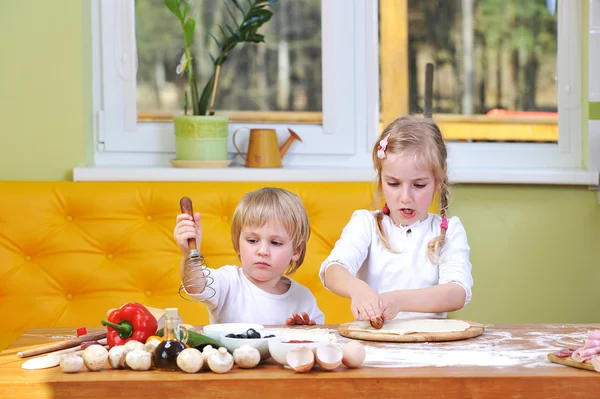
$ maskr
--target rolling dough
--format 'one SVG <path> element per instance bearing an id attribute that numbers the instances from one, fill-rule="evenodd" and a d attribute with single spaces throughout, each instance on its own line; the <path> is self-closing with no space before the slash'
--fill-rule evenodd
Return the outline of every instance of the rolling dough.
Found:
<path id="1" fill-rule="evenodd" d="M 386 321 L 384 325 L 381 329 L 376 329 L 370 326 L 370 323 L 366 321 L 360 321 L 354 322 L 349 326 L 348 330 L 352 331 L 367 332 L 374 334 L 386 334 L 405 335 L 413 333 L 427 333 L 450 332 L 461 332 L 467 330 L 471 325 L 463 320 L 443 319 L 395 319 L 390 321 Z"/>

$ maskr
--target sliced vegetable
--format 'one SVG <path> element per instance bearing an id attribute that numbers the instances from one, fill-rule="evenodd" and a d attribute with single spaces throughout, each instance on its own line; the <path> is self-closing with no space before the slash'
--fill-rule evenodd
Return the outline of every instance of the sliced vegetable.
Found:
<path id="1" fill-rule="evenodd" d="M 188 329 L 188 339 L 186 343 L 188 347 L 195 348 L 201 346 L 211 345 L 216 348 L 223 346 L 219 342 L 211 338 L 201 334 L 195 332 Z M 164 329 L 160 328 L 157 332 L 156 330 L 156 335 L 162 340 L 164 333 Z M 182 339 L 184 340 L 185 334 L 182 330 L 180 337 Z"/>

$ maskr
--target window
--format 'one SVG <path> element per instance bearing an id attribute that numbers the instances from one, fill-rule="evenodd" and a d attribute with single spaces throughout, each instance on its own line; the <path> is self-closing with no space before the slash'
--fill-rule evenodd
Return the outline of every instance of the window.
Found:
<path id="1" fill-rule="evenodd" d="M 308 34 L 296 41 L 313 40 L 322 51 L 314 59 L 320 66 L 306 64 L 302 73 L 309 74 L 320 68 L 320 75 L 305 80 L 321 87 L 309 90 L 321 93 L 321 101 L 314 102 L 315 93 L 303 93 L 312 97 L 304 98 L 300 89 L 285 106 L 272 101 L 275 109 L 287 110 L 286 122 L 240 121 L 239 115 L 230 122 L 230 140 L 234 131 L 241 127 L 271 126 L 285 133 L 287 127 L 294 129 L 302 139 L 302 143 L 294 143 L 284 160 L 284 165 L 369 165 L 370 153 L 367 149 L 376 135 L 378 110 L 376 61 L 377 57 L 376 4 L 359 0 L 304 0 L 300 1 L 278 0 L 278 6 L 293 12 L 281 13 L 291 19 L 294 15 L 293 3 L 301 3 L 319 11 L 321 28 L 315 35 Z M 158 1 L 138 5 L 152 9 L 138 12 L 162 12 L 160 19 L 151 29 L 160 37 L 152 44 L 139 21 L 137 31 L 135 22 L 136 6 L 134 0 L 92 0 L 94 84 L 94 100 L 96 116 L 96 141 L 95 164 L 100 165 L 167 165 L 174 152 L 174 140 L 171 122 L 159 117 L 183 108 L 174 88 L 176 81 L 171 75 L 173 64 L 178 62 L 178 52 L 182 42 L 176 30 L 172 32 L 170 19 L 176 21 L 166 8 L 150 7 Z M 237 88 L 235 83 L 227 82 L 224 90 L 218 93 L 228 110 L 265 110 L 269 104 L 256 105 L 269 97 L 277 99 L 277 92 L 252 95 L 256 86 L 267 86 L 279 88 L 276 77 L 266 76 L 270 81 L 256 84 L 254 88 L 247 87 L 248 79 L 240 79 L 243 87 Z M 269 52 L 276 54 L 285 46 L 285 36 L 276 30 L 279 25 L 308 25 L 303 27 L 309 29 L 314 19 L 283 21 L 283 15 L 269 21 L 271 33 L 265 33 L 267 42 L 254 47 L 246 45 L 224 66 L 233 80 L 245 61 L 242 51 Z M 286 60 L 270 61 L 274 73 L 285 73 Z M 200 10 L 212 2 L 197 1 L 198 12 L 223 13 L 220 9 Z M 150 76 L 167 90 L 161 94 L 148 85 Z M 165 41 L 173 43 L 170 50 L 163 45 Z M 308 116 L 302 112 L 295 114 L 296 109 L 314 114 Z M 229 152 L 233 155 L 235 151 L 230 142 Z M 137 43 L 136 34 L 145 39 Z M 139 61 L 152 64 L 140 66 Z M 197 30 L 198 42 L 203 42 Z"/>
<path id="2" fill-rule="evenodd" d="M 278 0 L 279 6 L 289 7 L 289 3 L 305 3 L 314 9 L 320 7 L 321 28 L 301 39 L 319 42 L 310 51 L 320 47 L 320 56 L 312 54 L 315 63 L 320 63 L 321 77 L 312 76 L 309 85 L 320 85 L 322 101 L 307 104 L 306 89 L 298 91 L 298 97 L 291 95 L 293 88 L 280 88 L 281 80 L 263 75 L 266 82 L 253 82 L 269 90 L 248 101 L 237 101 L 245 95 L 235 92 L 235 85 L 219 94 L 222 107 L 231 113 L 230 138 L 239 127 L 273 127 L 285 133 L 287 126 L 298 132 L 304 142 L 293 145 L 284 160 L 284 167 L 337 167 L 341 174 L 349 169 L 371 171 L 370 149 L 380 128 L 398 114 L 418 110 L 422 103 L 422 89 L 410 85 L 409 65 L 411 61 L 421 70 L 425 61 L 444 54 L 422 52 L 421 56 L 411 59 L 408 46 L 410 34 L 417 43 L 417 33 L 410 31 L 409 24 L 419 15 L 409 10 L 441 2 L 454 4 L 456 17 L 451 28 L 464 36 L 462 6 L 473 5 L 473 40 L 481 40 L 480 27 L 476 26 L 482 3 L 507 3 L 502 1 L 480 0 L 373 0 Z M 136 41 L 135 6 L 134 0 L 92 0 L 95 131 L 96 144 L 95 165 L 126 165 L 167 166 L 174 153 L 174 140 L 168 114 L 181 108 L 173 87 L 168 88 L 160 102 L 149 98 L 157 94 L 148 84 L 148 75 L 164 87 L 177 85 L 171 70 L 177 60 L 181 39 L 173 36 L 173 47 L 147 62 L 141 52 L 148 43 Z M 449 143 L 449 165 L 452 182 L 536 182 L 536 178 L 523 177 L 529 172 L 537 173 L 556 169 L 576 173 L 582 171 L 582 89 L 581 64 L 582 56 L 581 1 L 558 1 L 555 17 L 545 13 L 545 29 L 551 33 L 556 31 L 556 65 L 546 65 L 537 82 L 556 73 L 556 96 L 544 96 L 546 110 L 558 109 L 558 115 L 544 119 L 548 125 L 558 125 L 558 141 L 506 143 L 455 139 Z M 452 70 L 440 68 L 435 71 L 435 86 L 438 96 L 455 97 L 451 100 L 435 101 L 434 106 L 448 115 L 435 110 L 434 117 L 446 132 L 452 118 L 469 121 L 461 129 L 489 129 L 491 117 L 483 115 L 459 115 L 470 101 L 472 112 L 495 107 L 495 97 L 504 107 L 507 92 L 498 96 L 485 93 L 486 99 L 482 104 L 476 85 L 470 100 L 456 97 L 460 86 L 446 81 Z M 261 49 L 245 49 L 256 53 L 281 51 L 286 34 L 276 28 L 284 22 L 271 23 L 273 31 L 265 37 L 274 41 Z M 584 184 L 597 180 L 597 175 L 590 172 L 577 181 L 565 177 L 562 181 Z M 268 65 L 285 75 L 286 63 L 279 60 Z M 256 111 L 266 111 L 275 116 L 265 120 L 256 120 Z M 545 63 L 552 64 L 551 42 L 544 51 Z M 515 1 L 506 4 L 542 4 L 547 0 Z M 316 67 L 307 65 L 302 73 L 315 73 Z M 226 65 L 232 70 L 243 61 L 239 53 L 240 60 Z M 438 24 L 422 19 L 421 28 Z M 290 24 L 312 23 L 314 16 L 306 21 L 290 21 Z M 539 182 L 552 183 L 553 177 L 543 177 Z M 517 111 L 530 110 L 523 101 Z M 422 81 L 422 73 L 416 73 L 414 82 Z M 552 92 L 545 80 L 544 93 Z M 173 17 L 164 10 L 165 20 Z M 474 54 L 475 64 L 483 61 Z M 167 115 L 162 121 L 157 112 Z M 233 155 L 234 149 L 230 142 L 229 152 Z M 496 178 L 488 179 L 495 172 Z"/>
<path id="3" fill-rule="evenodd" d="M 571 60 L 581 60 L 581 2 L 560 1 L 555 11 L 556 2 L 542 0 L 522 0 L 518 1 L 474 0 L 380 0 L 380 20 L 382 81 L 381 85 L 382 107 L 381 121 L 384 126 L 400 113 L 423 111 L 425 65 L 428 61 L 435 65 L 433 113 L 450 143 L 450 170 L 489 168 L 581 168 L 581 64 Z M 401 87 L 410 87 L 400 95 L 396 95 Z"/>

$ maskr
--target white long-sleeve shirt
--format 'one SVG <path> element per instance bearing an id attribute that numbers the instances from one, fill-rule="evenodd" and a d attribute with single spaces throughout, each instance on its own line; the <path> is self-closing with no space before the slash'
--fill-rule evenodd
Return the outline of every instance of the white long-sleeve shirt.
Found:
<path id="1" fill-rule="evenodd" d="M 209 311 L 210 324 L 236 322 L 257 323 L 265 325 L 282 324 L 295 313 L 305 312 L 318 324 L 324 324 L 324 314 L 318 307 L 315 297 L 308 288 L 287 277 L 281 277 L 290 284 L 289 290 L 282 294 L 272 294 L 261 289 L 252 283 L 244 274 L 239 266 L 228 265 L 215 269 L 210 269 L 210 276 L 213 280 L 212 284 L 201 293 L 192 295 L 195 299 L 204 301 Z M 213 293 L 214 288 L 214 296 L 210 297 Z"/>
<path id="2" fill-rule="evenodd" d="M 445 283 L 456 283 L 463 287 L 466 293 L 465 305 L 471 301 L 473 281 L 471 274 L 470 251 L 465 230 L 459 218 L 455 217 L 448 218 L 448 228 L 439 266 L 428 259 L 428 243 L 441 232 L 441 216 L 430 213 L 424 221 L 418 221 L 409 226 L 396 227 L 389 216 L 383 216 L 382 224 L 391 245 L 398 253 L 389 252 L 380 241 L 378 236 L 374 211 L 356 210 L 352 216 L 330 254 L 321 265 L 320 276 L 323 285 L 325 271 L 330 264 L 337 263 L 348 270 L 350 274 L 366 282 L 378 294 L 396 290 L 424 288 Z M 425 313 L 401 312 L 395 317 L 399 318 L 414 317 L 446 317 L 446 313 Z"/>

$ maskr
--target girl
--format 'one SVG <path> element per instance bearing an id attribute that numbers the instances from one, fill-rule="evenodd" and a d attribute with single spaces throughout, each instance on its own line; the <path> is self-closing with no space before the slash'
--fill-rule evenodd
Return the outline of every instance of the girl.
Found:
<path id="1" fill-rule="evenodd" d="M 373 163 L 377 172 L 378 184 L 376 196 L 377 204 L 382 192 L 386 203 L 381 211 L 355 210 L 329 256 L 321 265 L 320 278 L 326 288 L 341 296 L 351 298 L 351 309 L 357 321 L 360 317 L 373 323 L 400 317 L 446 317 L 446 312 L 461 309 L 470 301 L 473 282 L 471 275 L 470 251 L 465 230 L 458 217 L 447 218 L 448 199 L 447 150 L 439 128 L 432 120 L 407 116 L 396 119 L 384 130 L 373 149 Z M 441 216 L 427 213 L 436 190 L 439 190 L 441 201 Z"/>
<path id="2" fill-rule="evenodd" d="M 201 241 L 200 214 L 195 212 L 194 218 L 184 213 L 177 216 L 174 237 L 182 253 L 180 272 L 185 291 L 205 303 L 209 309 L 210 323 L 245 322 L 268 324 L 324 324 L 324 315 L 318 307 L 314 295 L 306 288 L 283 274 L 290 275 L 302 265 L 310 232 L 309 220 L 300 197 L 286 190 L 266 187 L 246 194 L 234 211 L 231 230 L 233 246 L 241 261 L 241 267 L 227 265 L 210 271 L 213 280 L 210 289 L 206 289 L 206 278 L 201 270 L 192 275 L 185 275 L 185 262 L 189 253 L 187 242 L 191 237 Z"/>

